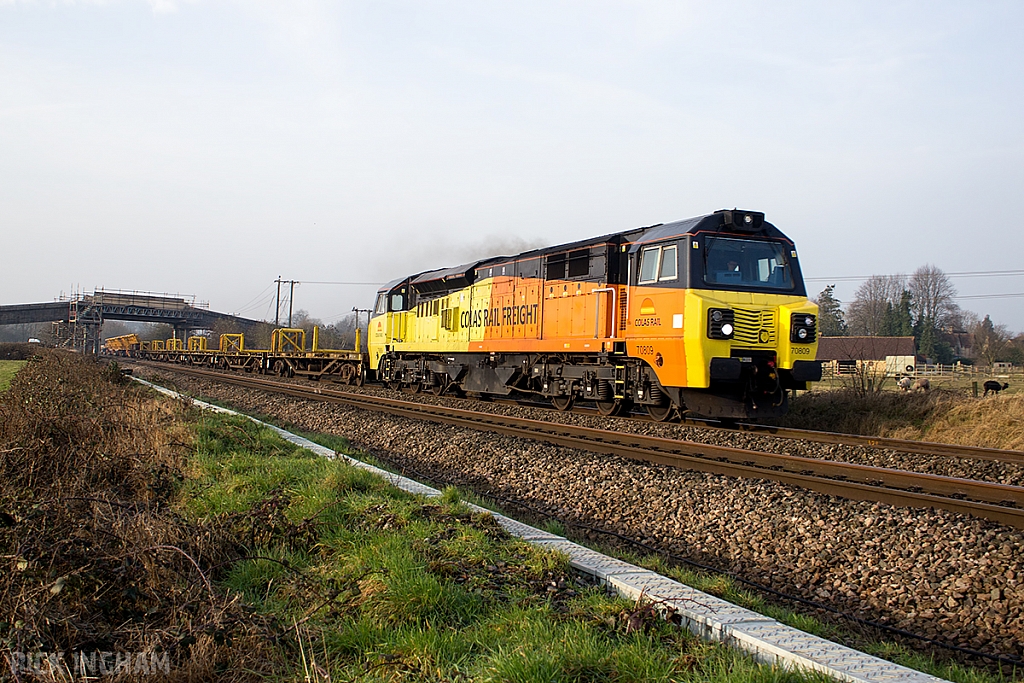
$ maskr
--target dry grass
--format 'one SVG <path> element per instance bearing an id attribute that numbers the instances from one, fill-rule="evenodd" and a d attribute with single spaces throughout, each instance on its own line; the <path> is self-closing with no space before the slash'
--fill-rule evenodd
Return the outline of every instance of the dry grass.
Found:
<path id="1" fill-rule="evenodd" d="M 939 389 L 925 394 L 911 394 L 900 392 L 861 392 L 846 390 L 807 393 L 792 401 L 789 414 L 771 423 L 783 426 L 875 436 L 880 436 L 1009 449 L 1024 450 L 1024 394 L 975 398 L 963 392 Z"/>
<path id="2" fill-rule="evenodd" d="M 0 657 L 14 661 L 17 652 L 159 652 L 170 659 L 170 673 L 158 673 L 146 680 L 195 680 L 219 674 L 227 680 L 254 680 L 275 666 L 264 621 L 210 587 L 219 566 L 236 555 L 235 543 L 221 524 L 188 522 L 171 508 L 191 437 L 181 422 L 181 407 L 152 399 L 124 384 L 119 372 L 71 353 L 45 352 L 28 363 L 0 398 L 0 581 Z M 68 672 L 21 671 L 20 680 L 63 680 Z M 131 675 L 107 677 L 115 681 Z"/>
<path id="3" fill-rule="evenodd" d="M 898 438 L 919 439 L 936 442 L 1018 450 L 1024 450 L 1024 394 L 1012 394 L 978 399 L 968 398 L 953 401 L 943 406 L 943 410 L 933 412 L 921 427 L 906 427 L 894 429 L 887 435 Z"/>

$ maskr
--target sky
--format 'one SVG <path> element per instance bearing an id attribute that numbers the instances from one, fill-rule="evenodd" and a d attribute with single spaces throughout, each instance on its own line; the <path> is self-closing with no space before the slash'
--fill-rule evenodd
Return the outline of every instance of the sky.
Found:
<path id="1" fill-rule="evenodd" d="M 410 273 L 737 207 L 759 211 L 796 242 L 811 294 L 835 281 L 838 298 L 849 302 L 861 276 L 912 271 L 929 262 L 950 273 L 1020 270 L 1014 275 L 954 276 L 953 283 L 964 297 L 1024 293 L 1024 234 L 1018 214 L 1024 178 L 1022 2 L 854 2 L 456 1 L 0 0 L 0 304 L 48 301 L 77 289 L 107 288 L 193 294 L 216 310 L 272 320 L 276 277 L 297 281 L 294 306 L 329 322 L 371 304 L 376 285 Z M 961 305 L 1024 332 L 1024 296 L 960 299 Z"/>

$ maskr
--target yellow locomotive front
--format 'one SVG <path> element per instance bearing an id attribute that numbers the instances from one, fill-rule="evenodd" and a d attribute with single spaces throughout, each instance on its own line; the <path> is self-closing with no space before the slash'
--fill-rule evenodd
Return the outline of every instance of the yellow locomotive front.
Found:
<path id="1" fill-rule="evenodd" d="M 624 328 L 628 355 L 643 359 L 655 372 L 661 387 L 675 405 L 699 415 L 721 417 L 747 417 L 777 415 L 785 411 L 787 390 L 806 387 L 806 382 L 820 380 L 820 364 L 814 361 L 817 347 L 817 306 L 807 298 L 794 244 L 757 212 L 721 211 L 708 216 L 652 228 L 630 245 L 628 313 Z"/>

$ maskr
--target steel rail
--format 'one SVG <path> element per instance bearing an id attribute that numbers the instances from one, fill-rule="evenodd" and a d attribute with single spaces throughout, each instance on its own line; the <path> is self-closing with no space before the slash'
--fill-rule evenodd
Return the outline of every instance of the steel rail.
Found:
<path id="1" fill-rule="evenodd" d="M 732 426 L 710 424 L 712 420 L 706 421 L 687 417 L 686 423 L 724 431 L 738 431 L 767 434 L 775 437 L 852 446 L 862 446 L 917 454 L 966 459 L 983 460 L 1016 464 L 1024 464 L 1024 451 L 980 447 L 881 437 L 873 437 L 832 432 L 808 430 L 747 423 L 738 423 Z"/>
<path id="2" fill-rule="evenodd" d="M 1024 451 L 890 438 L 886 437 L 873 437 L 833 432 L 800 429 L 750 423 L 721 424 L 720 420 L 683 417 L 682 424 L 725 432 L 747 432 L 755 434 L 764 434 L 778 438 L 850 446 L 860 446 L 914 454 L 972 460 L 979 460 L 1024 465 Z M 511 399 L 495 399 L 495 402 L 532 407 L 541 409 L 554 410 L 552 406 L 537 402 L 524 402 Z M 574 413 L 600 415 L 596 409 L 578 406 L 573 408 Z M 646 415 L 632 415 L 628 419 L 647 420 Z M 627 416 L 618 416 L 621 420 Z"/>
<path id="3" fill-rule="evenodd" d="M 931 507 L 981 517 L 1024 529 L 1024 487 L 795 456 L 765 453 L 729 447 L 618 432 L 378 397 L 253 377 L 175 366 L 173 371 L 243 387 L 259 389 L 303 399 L 327 401 L 419 420 L 426 420 L 517 437 L 680 468 L 738 477 L 768 479 L 850 499 L 876 501 L 904 507 Z"/>

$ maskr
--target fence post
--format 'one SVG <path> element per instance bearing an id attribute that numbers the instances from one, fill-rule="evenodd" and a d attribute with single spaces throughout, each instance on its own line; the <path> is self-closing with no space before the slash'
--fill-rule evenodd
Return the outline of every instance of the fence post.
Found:
<path id="1" fill-rule="evenodd" d="M 972 382 L 972 389 L 973 397 L 976 398 L 978 397 L 979 393 L 977 380 L 973 381 Z"/>

